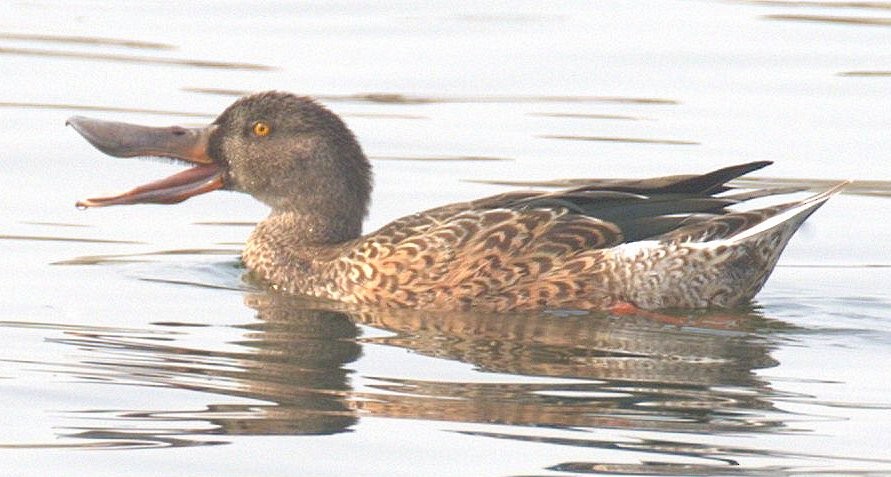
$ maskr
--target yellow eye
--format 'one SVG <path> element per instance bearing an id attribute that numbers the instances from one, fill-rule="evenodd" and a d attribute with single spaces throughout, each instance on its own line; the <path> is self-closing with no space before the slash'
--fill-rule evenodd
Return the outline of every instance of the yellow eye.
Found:
<path id="1" fill-rule="evenodd" d="M 254 135 L 261 137 L 265 137 L 270 133 L 271 129 L 269 125 L 265 122 L 261 121 L 258 121 L 253 124 L 252 131 Z"/>

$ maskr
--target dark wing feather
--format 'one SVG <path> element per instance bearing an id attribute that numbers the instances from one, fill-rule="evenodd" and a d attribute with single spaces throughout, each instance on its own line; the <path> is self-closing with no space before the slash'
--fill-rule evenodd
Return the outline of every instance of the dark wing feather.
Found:
<path id="1" fill-rule="evenodd" d="M 582 224 L 590 224 L 591 217 L 616 226 L 625 242 L 660 236 L 678 228 L 701 222 L 702 218 L 726 215 L 728 206 L 747 200 L 773 194 L 786 193 L 788 189 L 763 190 L 739 193 L 717 197 L 713 195 L 730 190 L 726 182 L 770 164 L 767 160 L 722 168 L 702 175 L 678 175 L 636 180 L 597 180 L 585 185 L 553 192 L 519 191 L 505 193 L 468 202 L 447 205 L 400 219 L 386 226 L 374 235 L 395 244 L 406 237 L 422 234 L 434 227 L 447 226 L 450 221 L 464 213 L 503 209 L 519 212 L 538 210 L 563 211 L 560 223 L 570 223 L 576 215 Z M 601 246 L 616 245 L 610 241 L 604 241 Z M 584 225 L 573 229 L 583 230 Z"/>
<path id="2" fill-rule="evenodd" d="M 736 188 L 725 184 L 729 181 L 753 171 L 771 165 L 771 161 L 758 161 L 724 168 L 701 175 L 676 175 L 642 179 L 605 179 L 585 178 L 567 179 L 541 182 L 537 181 L 528 182 L 506 181 L 480 181 L 478 182 L 499 185 L 521 185 L 568 188 L 573 187 L 585 189 L 597 188 L 603 190 L 625 191 L 635 193 L 677 192 L 701 194 L 706 193 L 717 194 Z"/>
<path id="3" fill-rule="evenodd" d="M 673 181 L 669 181 L 657 189 L 651 189 L 651 192 L 662 193 L 701 194 L 717 194 L 731 189 L 725 184 L 733 179 L 762 168 L 773 163 L 770 161 L 758 161 L 732 166 L 716 170 L 702 175 L 680 176 L 680 180 Z"/>
<path id="4" fill-rule="evenodd" d="M 739 176 L 766 166 L 771 162 L 761 161 L 723 168 L 703 175 L 670 176 L 640 180 L 625 180 L 608 183 L 601 182 L 556 192 L 527 195 L 514 200 L 502 202 L 501 206 L 511 208 L 564 208 L 571 212 L 615 224 L 621 231 L 625 241 L 635 241 L 661 235 L 694 222 L 691 217 L 697 217 L 723 215 L 727 213 L 726 207 L 750 199 L 788 191 L 784 190 L 739 193 L 735 196 L 714 197 L 714 194 L 725 192 L 730 189 L 725 183 Z"/>

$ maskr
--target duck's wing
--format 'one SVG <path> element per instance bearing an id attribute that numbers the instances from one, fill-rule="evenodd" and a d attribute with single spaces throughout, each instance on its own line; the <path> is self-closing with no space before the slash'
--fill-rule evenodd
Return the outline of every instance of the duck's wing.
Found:
<path id="1" fill-rule="evenodd" d="M 713 196 L 728 191 L 727 181 L 770 164 L 764 161 L 724 168 L 701 176 L 677 176 L 594 184 L 553 192 L 527 191 L 512 192 L 429 210 L 400 219 L 350 245 L 350 252 L 343 257 L 350 267 L 374 277 L 369 286 L 382 293 L 408 293 L 436 288 L 460 287 L 487 290 L 504 287 L 561 267 L 578 254 L 662 235 L 682 227 L 690 226 L 728 214 L 727 206 L 738 203 L 739 199 Z"/>
<path id="2" fill-rule="evenodd" d="M 662 235 L 678 228 L 728 213 L 726 207 L 758 197 L 788 192 L 788 189 L 761 190 L 717 197 L 714 195 L 729 191 L 728 181 L 771 164 L 764 161 L 732 166 L 701 175 L 679 175 L 637 180 L 601 180 L 577 187 L 553 192 L 517 191 L 496 195 L 473 201 L 448 205 L 398 219 L 371 235 L 377 240 L 389 243 L 398 243 L 406 239 L 415 238 L 451 229 L 460 243 L 489 230 L 505 230 L 513 224 L 520 229 L 528 229 L 533 223 L 542 229 L 537 237 L 541 241 L 553 240 L 560 242 L 571 239 L 582 249 L 602 248 Z"/>

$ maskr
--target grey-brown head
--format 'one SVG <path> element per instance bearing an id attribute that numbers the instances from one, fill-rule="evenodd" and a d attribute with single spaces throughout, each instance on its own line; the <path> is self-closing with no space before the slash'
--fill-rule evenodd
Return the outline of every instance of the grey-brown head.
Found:
<path id="1" fill-rule="evenodd" d="M 84 207 L 142 203 L 176 203 L 198 194 L 221 188 L 248 193 L 273 208 L 273 215 L 292 214 L 308 224 L 333 228 L 331 240 L 341 240 L 357 236 L 361 230 L 361 222 L 366 214 L 371 192 L 371 174 L 370 165 L 352 133 L 336 115 L 311 99 L 281 92 L 263 92 L 241 98 L 231 105 L 209 126 L 202 128 L 157 128 L 74 117 L 67 121 L 92 144 L 105 153 L 118 157 L 149 156 L 169 157 L 194 164 L 193 168 L 170 177 L 115 196 L 85 200 L 77 203 Z"/>

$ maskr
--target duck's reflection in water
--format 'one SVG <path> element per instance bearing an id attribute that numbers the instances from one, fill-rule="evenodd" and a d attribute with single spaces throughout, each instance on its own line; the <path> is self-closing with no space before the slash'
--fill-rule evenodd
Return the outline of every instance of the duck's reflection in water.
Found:
<path id="1" fill-rule="evenodd" d="M 242 339 L 220 351 L 191 348 L 164 341 L 81 332 L 66 341 L 99 353 L 114 353 L 86 364 L 96 376 L 210 393 L 204 410 L 118 410 L 103 425 L 121 420 L 121 428 L 83 429 L 66 435 L 116 441 L 122 445 L 196 445 L 226 442 L 226 435 L 327 434 L 350 430 L 364 415 L 480 424 L 478 435 L 523 439 L 523 426 L 516 429 L 517 435 L 487 434 L 490 424 L 575 429 L 620 429 L 711 434 L 779 431 L 786 416 L 771 404 L 778 395 L 754 371 L 778 364 L 770 355 L 771 339 L 766 330 L 784 325 L 751 312 L 732 315 L 691 315 L 667 320 L 630 316 L 617 317 L 574 313 L 494 315 L 392 311 L 336 311 L 303 299 L 269 292 L 246 295 L 246 301 L 260 319 L 244 327 Z M 368 343 L 404 348 L 418 354 L 463 362 L 499 376 L 486 383 L 485 374 L 474 374 L 472 382 L 436 381 L 428 376 L 411 380 L 411 368 L 398 378 L 362 376 L 362 386 L 353 386 L 349 369 Z M 683 454 L 715 459 L 714 450 L 684 448 Z M 637 446 L 636 452 L 676 453 L 663 443 L 648 450 Z M 248 399 L 246 404 L 220 403 L 222 395 Z M 362 324 L 386 331 L 362 338 Z M 608 447 L 616 443 L 593 440 L 583 446 Z M 177 423 L 190 423 L 178 430 Z"/>
<path id="2" fill-rule="evenodd" d="M 769 339 L 753 333 L 753 329 L 779 325 L 754 313 L 668 317 L 645 317 L 558 313 L 504 315 L 438 314 L 399 311 L 382 313 L 361 313 L 353 316 L 362 323 L 394 332 L 395 336 L 365 340 L 401 347 L 424 355 L 470 363 L 482 371 L 524 376 L 567 378 L 550 382 L 481 382 L 459 383 L 424 380 L 378 378 L 385 393 L 363 402 L 362 408 L 374 415 L 479 423 L 576 428 L 620 428 L 682 432 L 739 432 L 769 430 L 782 426 L 774 414 L 770 398 L 776 395 L 753 371 L 778 364 L 770 355 Z"/>

